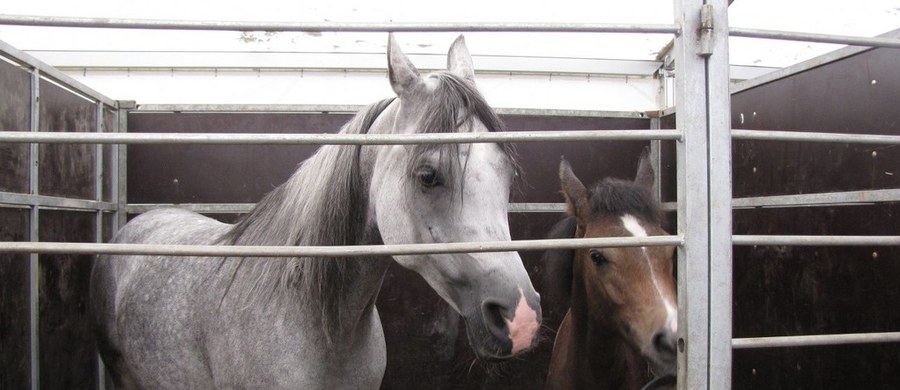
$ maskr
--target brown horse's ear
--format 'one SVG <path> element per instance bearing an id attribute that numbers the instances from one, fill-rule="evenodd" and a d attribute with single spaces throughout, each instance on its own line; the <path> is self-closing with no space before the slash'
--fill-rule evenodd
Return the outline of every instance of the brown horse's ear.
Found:
<path id="1" fill-rule="evenodd" d="M 644 149 L 639 162 L 636 176 L 634 182 L 634 184 L 651 192 L 653 192 L 655 181 L 655 176 L 650 159 L 649 149 Z"/>
<path id="2" fill-rule="evenodd" d="M 563 157 L 560 162 L 559 173 L 561 188 L 566 200 L 568 213 L 576 217 L 578 224 L 583 226 L 589 217 L 590 211 L 588 192 L 580 180 L 576 177 L 567 161 Z"/>
<path id="3" fill-rule="evenodd" d="M 425 84 L 421 79 L 418 71 L 408 58 L 402 51 L 392 32 L 389 37 L 387 53 L 388 59 L 388 74 L 391 85 L 398 97 L 402 97 L 407 96 L 418 87 L 419 84 Z"/>

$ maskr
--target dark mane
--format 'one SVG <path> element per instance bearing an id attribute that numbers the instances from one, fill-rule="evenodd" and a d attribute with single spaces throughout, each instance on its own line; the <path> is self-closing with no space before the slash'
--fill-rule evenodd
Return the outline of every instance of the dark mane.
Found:
<path id="1" fill-rule="evenodd" d="M 325 145 L 300 165 L 297 171 L 284 183 L 268 194 L 247 214 L 219 239 L 220 243 L 230 245 L 280 245 L 303 246 L 352 245 L 359 243 L 362 238 L 366 212 L 366 190 L 362 188 L 359 170 L 359 145 Z M 310 302 L 319 302 L 325 329 L 339 329 L 339 310 L 346 292 L 341 289 L 341 281 L 357 272 L 356 262 L 347 257 L 333 258 L 224 258 L 219 268 L 221 272 L 230 272 L 231 278 L 225 294 L 232 290 L 244 292 L 239 298 L 246 303 L 272 302 L 282 298 L 295 299 L 306 297 Z M 340 133 L 351 134 L 366 133 L 378 116 L 395 99 L 385 99 L 365 108 L 341 129 Z"/>
<path id="2" fill-rule="evenodd" d="M 654 224 L 663 225 L 664 214 L 659 203 L 647 189 L 629 181 L 607 178 L 596 184 L 590 191 L 591 212 L 603 215 L 616 215 L 629 214 Z"/>

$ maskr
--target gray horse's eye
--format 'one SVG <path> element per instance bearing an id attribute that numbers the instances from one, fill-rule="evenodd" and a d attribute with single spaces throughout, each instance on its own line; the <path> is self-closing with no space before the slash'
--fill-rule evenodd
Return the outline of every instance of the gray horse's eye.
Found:
<path id="1" fill-rule="evenodd" d="M 608 261 L 602 253 L 598 250 L 595 249 L 590 251 L 590 257 L 592 261 L 593 262 L 597 265 L 603 265 L 607 263 Z"/>
<path id="2" fill-rule="evenodd" d="M 422 167 L 418 169 L 416 175 L 417 179 L 420 185 L 425 188 L 432 188 L 441 185 L 441 180 L 438 173 L 434 168 L 430 167 Z"/>

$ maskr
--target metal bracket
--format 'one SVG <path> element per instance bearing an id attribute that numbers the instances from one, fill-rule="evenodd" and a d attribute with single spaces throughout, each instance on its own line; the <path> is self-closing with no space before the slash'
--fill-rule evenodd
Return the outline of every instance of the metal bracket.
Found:
<path id="1" fill-rule="evenodd" d="M 713 8 L 712 4 L 703 4 L 700 9 L 699 49 L 697 54 L 704 57 L 708 57 L 712 55 L 714 21 Z"/>

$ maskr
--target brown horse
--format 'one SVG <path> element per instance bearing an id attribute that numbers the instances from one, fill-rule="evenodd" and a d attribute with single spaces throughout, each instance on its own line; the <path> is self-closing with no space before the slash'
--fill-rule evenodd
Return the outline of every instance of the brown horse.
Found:
<path id="1" fill-rule="evenodd" d="M 548 284 L 555 285 L 570 303 L 570 308 L 557 332 L 545 389 L 639 389 L 657 376 L 674 382 L 676 355 L 677 311 L 673 272 L 673 247 L 629 247 L 625 248 L 596 248 L 550 251 L 545 254 L 548 270 Z M 562 190 L 567 203 L 569 216 L 554 227 L 550 238 L 613 237 L 638 237 L 668 234 L 661 226 L 663 217 L 659 203 L 650 193 L 655 179 L 646 152 L 641 159 L 634 182 L 606 178 L 588 191 L 574 174 L 569 164 L 562 159 L 559 172 Z"/>

